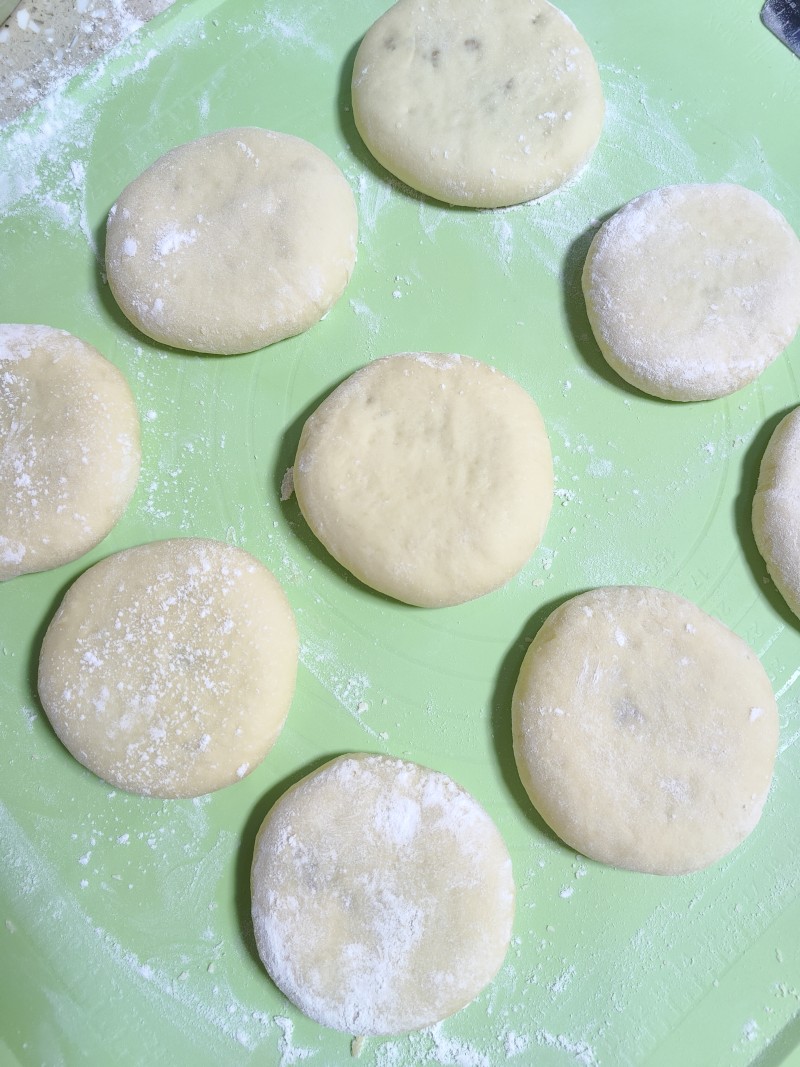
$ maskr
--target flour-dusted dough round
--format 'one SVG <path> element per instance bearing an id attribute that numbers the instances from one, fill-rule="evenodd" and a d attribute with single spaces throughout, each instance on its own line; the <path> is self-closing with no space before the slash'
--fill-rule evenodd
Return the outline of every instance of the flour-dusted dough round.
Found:
<path id="1" fill-rule="evenodd" d="M 396 599 L 419 606 L 436 607 L 464 602 L 498 588 L 523 566 L 543 537 L 552 502 L 553 476 L 549 442 L 537 405 L 518 384 L 486 364 L 455 354 L 404 353 L 378 359 L 355 373 L 334 391 L 307 420 L 300 439 L 293 474 L 298 503 L 313 532 L 338 561 L 366 584 Z"/>
<path id="2" fill-rule="evenodd" d="M 193 538 L 155 542 L 112 555 L 88 570 L 71 586 L 45 634 L 39 665 L 39 692 L 42 704 L 59 738 L 78 761 L 106 781 L 129 792 L 162 797 L 189 797 L 204 794 L 239 780 L 255 768 L 276 741 L 294 693 L 298 651 L 297 635 L 291 609 L 277 581 L 261 563 L 244 551 L 216 541 Z"/>
<path id="3" fill-rule="evenodd" d="M 756 655 L 738 636 L 687 600 L 660 589 L 622 586 L 597 589 L 571 599 L 549 615 L 526 654 L 513 698 L 514 749 L 522 782 L 542 817 L 567 844 L 595 860 L 631 870 L 662 874 L 680 874 L 706 867 L 734 849 L 757 825 L 768 792 L 777 747 L 778 717 L 770 683 Z"/>
<path id="4" fill-rule="evenodd" d="M 329 762 L 287 791 L 267 814 L 256 841 L 252 873 L 252 911 L 258 951 L 273 981 L 297 1007 L 320 1024 L 358 1035 L 401 1033 L 431 1025 L 463 1008 L 494 978 L 505 957 L 512 930 L 515 896 L 510 856 L 497 828 L 483 808 L 448 776 L 413 763 L 379 755 L 349 754 Z"/>
<path id="5" fill-rule="evenodd" d="M 106 265 L 109 284 L 123 312 L 143 333 L 162 343 L 199 352 L 229 354 L 251 351 L 304 331 L 319 320 L 340 297 L 350 277 L 356 257 L 357 217 L 353 194 L 340 170 L 324 152 L 298 137 L 251 127 L 227 129 L 170 150 L 124 190 L 108 215 Z"/>
<path id="6" fill-rule="evenodd" d="M 793 612 L 800 617 L 800 406 L 784 417 L 774 431 L 763 456 L 753 503 L 752 521 L 755 540 L 775 585 Z"/>
<path id="7" fill-rule="evenodd" d="M 448 203 L 477 207 L 497 207 L 527 201 L 550 192 L 575 175 L 589 159 L 600 136 L 604 112 L 602 87 L 593 54 L 566 14 L 542 0 L 399 0 L 367 32 L 356 55 L 352 84 L 353 115 L 366 145 L 381 164 L 413 188 Z"/>
<path id="8" fill-rule="evenodd" d="M 59 566 L 80 557 L 103 539 L 121 517 L 135 490 L 140 470 L 139 420 L 133 395 L 122 373 L 89 344 L 62 330 L 41 325 L 0 324 L 0 581 Z"/>
<path id="9" fill-rule="evenodd" d="M 627 204 L 601 226 L 591 243 L 583 273 L 583 286 L 589 318 L 599 346 L 608 363 L 625 381 L 656 397 L 680 401 L 704 400 L 729 394 L 753 381 L 790 343 L 800 323 L 800 242 L 781 214 L 755 192 L 733 184 L 674 185 L 647 192 Z"/>

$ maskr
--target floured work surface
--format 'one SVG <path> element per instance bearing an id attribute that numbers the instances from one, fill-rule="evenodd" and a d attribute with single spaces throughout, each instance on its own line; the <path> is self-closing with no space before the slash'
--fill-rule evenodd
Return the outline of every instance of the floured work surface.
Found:
<path id="1" fill-rule="evenodd" d="M 0 741 L 6 755 L 1 832 L 6 860 L 0 875 L 0 1035 L 18 1062 L 114 1062 L 277 1063 L 351 1063 L 349 1038 L 306 1021 L 274 988 L 257 960 L 250 927 L 248 878 L 255 832 L 278 794 L 307 771 L 343 751 L 373 750 L 423 763 L 453 777 L 488 810 L 509 845 L 519 897 L 512 949 L 495 983 L 459 1015 L 416 1037 L 366 1040 L 359 1063 L 383 1067 L 435 1064 L 737 1064 L 778 1061 L 797 1042 L 799 904 L 798 624 L 768 581 L 750 529 L 750 508 L 763 449 L 780 416 L 800 400 L 798 339 L 752 385 L 710 403 L 673 405 L 635 393 L 611 373 L 592 340 L 579 285 L 583 258 L 597 222 L 641 192 L 673 182 L 736 181 L 763 195 L 800 231 L 800 163 L 789 131 L 800 104 L 797 61 L 743 4 L 675 5 L 643 14 L 631 0 L 605 12 L 584 0 L 563 4 L 598 59 L 608 107 L 605 131 L 589 166 L 574 183 L 540 202 L 498 212 L 463 212 L 414 197 L 378 169 L 356 136 L 347 103 L 354 47 L 383 8 L 373 0 L 298 8 L 287 0 L 264 6 L 241 1 L 174 8 L 117 55 L 0 136 L 0 273 L 0 319 L 56 325 L 92 343 L 128 376 L 142 420 L 143 468 L 134 502 L 111 536 L 79 562 L 0 587 Z M 617 583 L 657 584 L 694 601 L 743 637 L 762 659 L 779 700 L 781 738 L 773 788 L 757 831 L 723 862 L 705 873 L 672 880 L 618 872 L 576 856 L 544 830 L 519 783 L 511 752 L 510 697 L 527 644 L 555 604 L 586 588 Z M 43 630 L 70 580 L 111 552 L 160 538 L 191 535 L 223 539 L 261 558 L 284 586 L 297 618 L 302 650 L 297 695 L 281 736 L 265 763 L 243 781 L 205 800 L 167 802 L 117 793 L 74 763 L 47 726 L 32 682 Z M 351 580 L 317 545 L 292 498 L 281 504 L 280 487 L 306 418 L 336 384 L 373 357 L 414 350 L 460 352 L 497 366 L 534 395 L 550 435 L 556 478 L 555 506 L 541 547 L 507 588 L 462 606 L 426 612 L 390 602 Z M 126 184 L 175 144 L 232 125 L 257 125 L 302 136 L 330 155 L 352 184 L 360 214 L 359 258 L 346 293 L 324 320 L 304 334 L 249 356 L 218 358 L 166 352 L 131 331 L 102 280 L 99 263 L 105 214 Z"/>

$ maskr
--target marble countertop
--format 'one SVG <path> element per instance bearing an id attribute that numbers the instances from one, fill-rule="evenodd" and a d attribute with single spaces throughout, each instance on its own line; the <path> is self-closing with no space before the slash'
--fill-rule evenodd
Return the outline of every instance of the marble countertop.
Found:
<path id="1" fill-rule="evenodd" d="M 0 25 L 0 125 L 6 124 L 26 111 L 55 88 L 107 52 L 136 29 L 170 5 L 173 0 L 22 0 Z M 0 13 L 6 5 L 0 0 Z"/>

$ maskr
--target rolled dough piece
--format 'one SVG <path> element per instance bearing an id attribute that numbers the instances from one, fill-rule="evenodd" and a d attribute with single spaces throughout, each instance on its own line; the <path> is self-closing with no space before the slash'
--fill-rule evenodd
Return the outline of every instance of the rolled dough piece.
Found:
<path id="1" fill-rule="evenodd" d="M 319 320 L 340 297 L 352 273 L 356 255 L 357 217 L 353 195 L 342 173 L 324 152 L 297 137 L 251 127 L 228 129 L 172 149 L 126 187 L 109 213 L 105 263 L 110 287 L 123 312 L 136 327 L 156 341 L 191 351 L 224 354 L 252 351 L 304 331 Z"/>
<path id="2" fill-rule="evenodd" d="M 133 395 L 122 373 L 90 345 L 63 330 L 41 325 L 1 324 L 0 333 L 0 581 L 52 568 L 76 559 L 98 544 L 120 519 L 134 493 L 140 470 L 139 420 Z"/>
<path id="3" fill-rule="evenodd" d="M 553 475 L 549 442 L 537 405 L 519 385 L 486 364 L 455 354 L 404 353 L 378 359 L 355 373 L 334 391 L 308 419 L 303 429 L 293 470 L 294 487 L 301 510 L 313 532 L 339 562 L 369 586 L 406 603 L 434 608 L 464 602 L 500 587 L 523 566 L 543 537 L 552 502 Z"/>
<path id="4" fill-rule="evenodd" d="M 603 224 L 591 242 L 583 273 L 583 286 L 589 319 L 602 354 L 623 380 L 656 397 L 679 401 L 705 400 L 729 394 L 752 382 L 790 343 L 800 323 L 800 242 L 781 214 L 755 192 L 734 184 L 674 185 L 650 191 L 631 201 Z"/>
<path id="5" fill-rule="evenodd" d="M 128 792 L 161 797 L 193 797 L 224 787 L 251 772 L 270 750 L 283 725 L 294 691 L 298 651 L 293 614 L 277 581 L 259 561 L 240 549 L 212 540 L 192 538 L 155 542 L 112 555 L 88 570 L 71 586 L 45 634 L 39 665 L 39 695 L 58 737 L 77 760 L 107 782 Z"/>
<path id="6" fill-rule="evenodd" d="M 738 636 L 689 601 L 660 589 L 622 586 L 596 589 L 570 599 L 549 616 L 526 653 L 513 699 L 514 748 L 521 780 L 540 815 L 567 844 L 595 860 L 631 870 L 660 874 L 681 874 L 707 867 L 735 848 L 757 825 L 769 788 L 778 740 L 778 716 L 770 683 L 756 655 Z"/>
<path id="7" fill-rule="evenodd" d="M 320 1024 L 358 1035 L 391 1034 L 424 1028 L 460 1010 L 491 982 L 503 962 L 511 936 L 515 896 L 510 856 L 496 827 L 482 807 L 449 777 L 419 765 L 380 755 L 350 754 L 332 760 L 287 791 L 275 804 L 263 822 L 256 841 L 252 871 L 252 912 L 258 951 L 273 981 L 298 1008 Z"/>
<path id="8" fill-rule="evenodd" d="M 600 137 L 604 112 L 602 85 L 591 50 L 566 15 L 543 0 L 399 0 L 367 32 L 356 55 L 352 84 L 354 121 L 368 149 L 382 165 L 415 189 L 448 203 L 477 207 L 501 207 L 541 197 L 573 177 L 586 164 Z"/>
<path id="9" fill-rule="evenodd" d="M 800 616 L 800 408 L 795 408 L 781 420 L 773 433 L 763 456 L 753 504 L 752 521 L 755 540 L 774 583 L 795 615 Z"/>

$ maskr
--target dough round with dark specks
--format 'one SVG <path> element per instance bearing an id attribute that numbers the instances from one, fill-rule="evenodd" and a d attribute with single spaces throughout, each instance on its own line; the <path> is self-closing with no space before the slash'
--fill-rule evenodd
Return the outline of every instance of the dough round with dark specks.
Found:
<path id="1" fill-rule="evenodd" d="M 591 858 L 625 869 L 660 874 L 681 874 L 704 868 L 733 850 L 757 826 L 768 792 L 777 748 L 778 716 L 770 682 L 758 658 L 742 639 L 691 602 L 658 588 L 623 586 L 596 589 L 570 599 L 547 618 L 525 656 L 513 698 L 514 749 L 521 780 L 540 815 L 568 845 Z"/>
<path id="2" fill-rule="evenodd" d="M 300 138 L 254 127 L 227 129 L 170 150 L 127 186 L 110 211 L 107 228 L 106 267 L 109 285 L 124 314 L 143 333 L 161 343 L 202 353 L 231 354 L 253 351 L 299 333 L 316 323 L 340 297 L 352 273 L 356 257 L 357 217 L 353 194 L 341 171 L 324 152 Z"/>
<path id="3" fill-rule="evenodd" d="M 294 692 L 298 653 L 297 635 L 292 611 L 278 582 L 260 562 L 242 550 L 217 541 L 189 538 L 154 542 L 114 554 L 83 573 L 68 590 L 45 635 L 40 657 L 38 683 L 41 702 L 59 738 L 80 763 L 115 787 L 134 793 L 162 797 L 196 797 L 240 780 L 260 763 L 280 733 Z"/>
<path id="4" fill-rule="evenodd" d="M 501 207 L 537 198 L 563 185 L 586 164 L 600 137 L 604 112 L 602 85 L 591 50 L 566 15 L 543 0 L 399 0 L 367 31 L 356 56 L 351 83 L 354 121 L 368 149 L 382 165 L 414 189 L 447 203 L 476 207 Z"/>
<path id="5" fill-rule="evenodd" d="M 420 765 L 386 756 L 355 753 L 339 757 L 303 778 L 277 801 L 264 820 L 256 840 L 252 870 L 252 915 L 259 954 L 274 982 L 299 1009 L 320 1024 L 356 1035 L 394 1034 L 430 1026 L 466 1006 L 495 976 L 505 957 L 513 928 L 515 893 L 510 856 L 501 836 L 485 809 L 449 777 Z"/>

